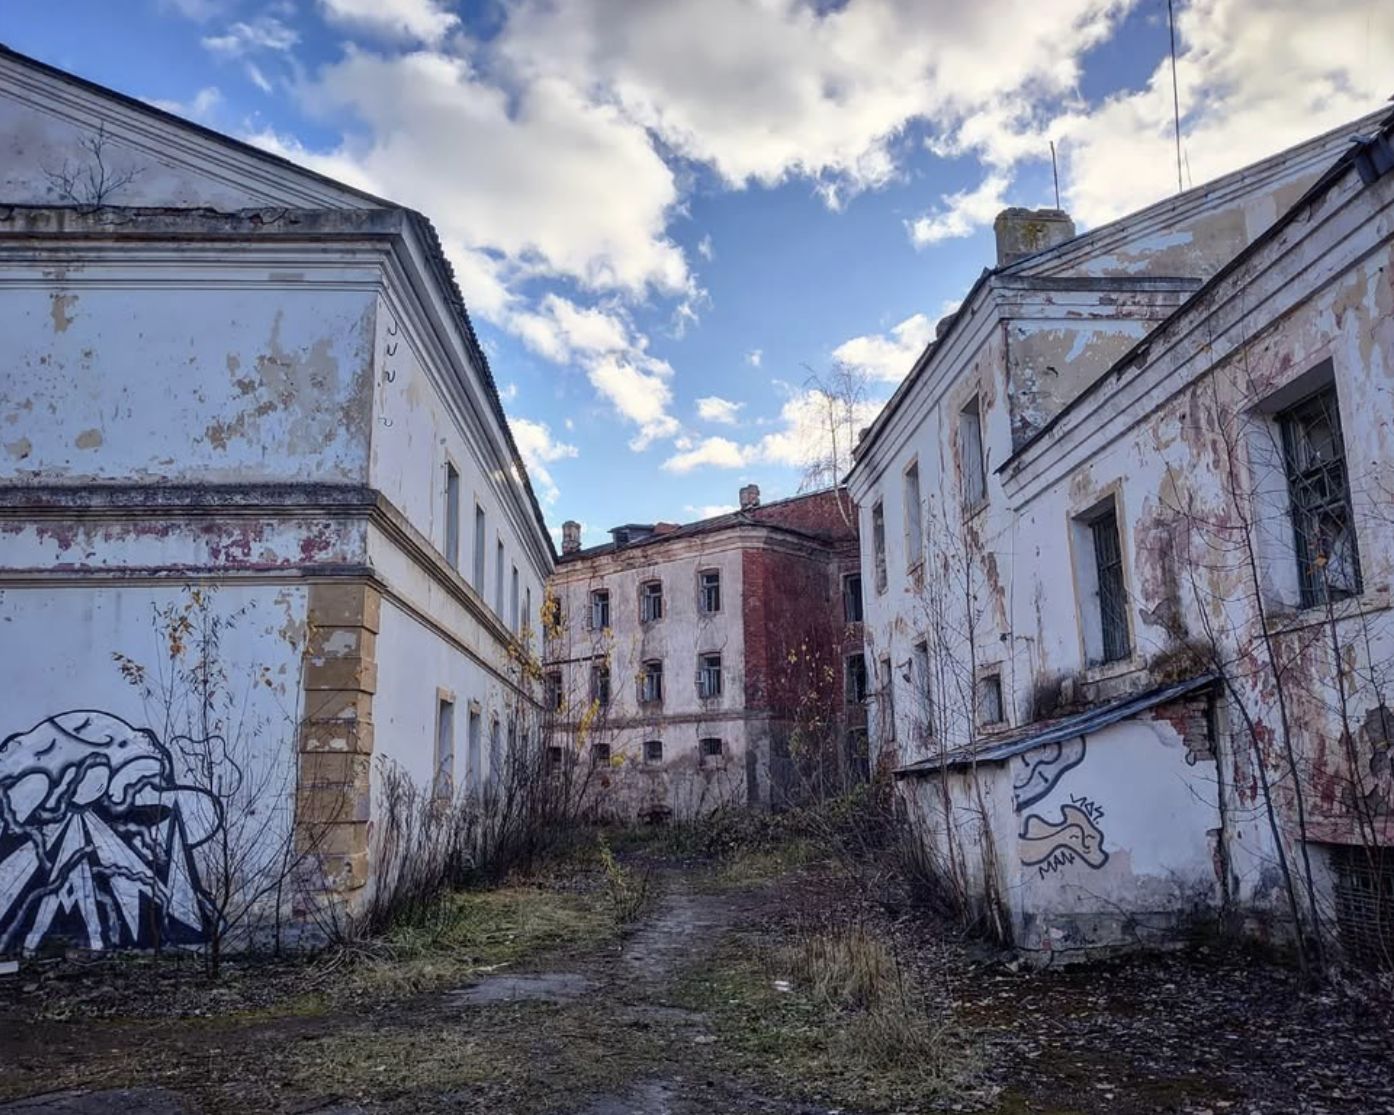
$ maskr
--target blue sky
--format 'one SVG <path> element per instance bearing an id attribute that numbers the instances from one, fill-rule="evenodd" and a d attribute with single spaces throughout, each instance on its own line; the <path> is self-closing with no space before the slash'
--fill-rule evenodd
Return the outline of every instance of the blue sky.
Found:
<path id="1" fill-rule="evenodd" d="M 1165 0 L 846 0 L 708 0 L 641 4 L 619 0 L 297 0 L 7 0 L 0 8 L 0 41 L 425 211 L 435 221 L 455 265 L 551 525 L 576 517 L 592 542 L 616 522 L 688 519 L 732 505 L 741 484 L 757 482 L 767 499 L 793 493 L 826 446 L 817 382 L 841 364 L 865 383 L 853 425 L 868 419 L 993 254 L 990 220 L 1002 206 L 1051 204 L 1049 140 L 1059 145 L 1063 203 L 1082 228 L 1116 217 L 1175 189 Z M 1194 0 L 1177 4 L 1184 147 L 1195 184 L 1381 105 L 1394 87 L 1394 5 L 1378 0 Z"/>

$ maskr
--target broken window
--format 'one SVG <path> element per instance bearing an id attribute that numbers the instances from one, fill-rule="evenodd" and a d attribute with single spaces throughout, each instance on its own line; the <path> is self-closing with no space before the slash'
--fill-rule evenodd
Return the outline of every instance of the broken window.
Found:
<path id="1" fill-rule="evenodd" d="M 1328 387 L 1278 415 L 1282 438 L 1303 606 L 1309 607 L 1355 595 L 1362 590 L 1360 566 L 1354 529 L 1344 447 L 1335 387 Z"/>
<path id="2" fill-rule="evenodd" d="M 640 587 L 640 617 L 641 623 L 649 623 L 661 619 L 663 614 L 663 604 L 662 585 L 660 581 L 655 580 L 644 582 Z"/>
<path id="3" fill-rule="evenodd" d="M 445 558 L 453 568 L 458 568 L 459 560 L 460 514 L 460 474 L 453 464 L 447 461 L 444 493 L 446 530 L 445 535 Z"/>
<path id="4" fill-rule="evenodd" d="M 904 474 L 903 500 L 904 504 L 904 524 L 907 552 L 907 569 L 913 570 L 923 562 L 923 531 L 919 471 L 917 462 L 912 462 Z"/>
<path id="5" fill-rule="evenodd" d="M 724 749 L 722 740 L 718 738 L 704 738 L 699 741 L 699 759 L 703 764 L 717 762 L 723 757 Z"/>
<path id="6" fill-rule="evenodd" d="M 887 586 L 886 548 L 884 510 L 882 502 L 878 501 L 873 507 L 871 512 L 873 553 L 874 557 L 875 585 L 877 593 L 885 593 Z"/>
<path id="7" fill-rule="evenodd" d="M 563 706 L 563 698 L 562 675 L 559 671 L 553 671 L 546 674 L 544 688 L 544 701 L 546 710 L 555 712 L 561 710 Z"/>
<path id="8" fill-rule="evenodd" d="M 716 570 L 706 570 L 699 573 L 699 610 L 705 614 L 713 614 L 721 611 L 721 581 L 720 572 Z"/>
<path id="9" fill-rule="evenodd" d="M 590 593 L 590 623 L 592 630 L 604 630 L 609 628 L 611 624 L 610 609 L 610 593 L 606 590 L 595 590 Z"/>
<path id="10" fill-rule="evenodd" d="M 473 559 L 473 584 L 482 599 L 485 587 L 485 574 L 486 558 L 485 549 L 487 532 L 486 527 L 486 515 L 484 509 L 476 502 Z"/>
<path id="11" fill-rule="evenodd" d="M 609 744 L 605 743 L 593 743 L 590 747 L 590 755 L 592 764 L 597 766 L 604 765 L 609 765 L 611 761 L 611 749 Z"/>
<path id="12" fill-rule="evenodd" d="M 438 698 L 437 724 L 435 745 L 433 791 L 433 797 L 449 799 L 453 793 L 454 733 L 454 701 L 444 696 Z"/>
<path id="13" fill-rule="evenodd" d="M 896 737 L 893 674 L 892 664 L 889 657 L 883 657 L 879 663 L 879 691 L 878 696 L 880 705 L 879 716 L 881 734 L 884 741 L 894 741 Z"/>
<path id="14" fill-rule="evenodd" d="M 842 577 L 842 591 L 844 618 L 846 622 L 863 622 L 863 606 L 861 578 L 860 574 L 847 574 Z"/>
<path id="15" fill-rule="evenodd" d="M 609 664 L 594 664 L 591 669 L 591 698 L 603 708 L 609 705 L 611 698 L 611 677 Z"/>
<path id="16" fill-rule="evenodd" d="M 930 653 L 927 640 L 923 640 L 914 645 L 911 663 L 911 679 L 918 704 L 916 712 L 924 739 L 931 739 L 934 735 L 934 708 Z"/>
<path id="17" fill-rule="evenodd" d="M 1342 949 L 1350 961 L 1372 968 L 1388 968 L 1394 964 L 1394 849 L 1372 845 L 1340 845 L 1331 847 L 1331 863 L 1335 882 L 1334 891 L 1338 934 Z"/>
<path id="18" fill-rule="evenodd" d="M 699 655 L 697 682 L 698 696 L 703 699 L 710 699 L 720 697 L 722 692 L 722 656 L 718 653 Z"/>
<path id="19" fill-rule="evenodd" d="M 649 740 L 644 742 L 643 746 L 644 752 L 644 758 L 647 763 L 661 763 L 663 760 L 663 745 L 661 740 Z"/>
<path id="20" fill-rule="evenodd" d="M 639 680 L 639 699 L 641 703 L 657 703 L 662 701 L 663 695 L 663 664 L 661 660 L 652 660 L 643 663 Z"/>
<path id="21" fill-rule="evenodd" d="M 978 681 L 977 688 L 978 722 L 983 726 L 1000 725 L 1005 720 L 1002 685 L 1000 674 L 992 673 L 981 676 Z"/>
<path id="22" fill-rule="evenodd" d="M 986 500 L 986 478 L 979 397 L 975 396 L 961 412 L 959 418 L 960 452 L 964 508 L 972 511 Z"/>
<path id="23" fill-rule="evenodd" d="M 862 653 L 848 655 L 845 665 L 845 696 L 848 704 L 860 705 L 864 703 L 867 695 L 868 679 L 865 657 Z"/>

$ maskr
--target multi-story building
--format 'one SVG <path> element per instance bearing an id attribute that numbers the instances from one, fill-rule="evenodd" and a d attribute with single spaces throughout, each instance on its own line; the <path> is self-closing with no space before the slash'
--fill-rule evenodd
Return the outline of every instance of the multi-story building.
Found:
<path id="1" fill-rule="evenodd" d="M 553 562 L 553 547 L 443 250 L 426 218 L 109 90 L 0 49 L 0 565 L 0 665 L 5 695 L 0 756 L 0 952 L 36 947 L 56 935 L 96 947 L 190 939 L 294 888 L 264 886 L 279 864 L 298 863 L 311 886 L 361 903 L 373 884 L 370 834 L 381 812 L 383 772 L 394 768 L 437 795 L 473 789 L 488 779 L 519 701 L 518 655 Z"/>
<path id="2" fill-rule="evenodd" d="M 614 529 L 610 543 L 581 549 L 578 524 L 564 523 L 562 552 L 550 585 L 545 700 L 554 717 L 554 760 L 578 765 L 595 810 L 620 816 L 684 816 L 731 803 L 777 807 L 799 793 L 801 780 L 814 775 L 811 762 L 800 763 L 800 746 L 824 748 L 834 731 L 841 756 L 860 723 L 861 599 L 854 512 L 843 491 L 826 491 L 761 505 L 757 487 L 741 488 L 739 510 L 689 524 L 628 524 Z"/>
<path id="3" fill-rule="evenodd" d="M 848 486 L 862 510 L 868 653 L 875 661 L 876 740 L 901 763 L 902 786 L 937 860 L 979 913 L 1024 950 L 1043 954 L 1175 937 L 1198 917 L 1227 916 L 1278 923 L 1320 939 L 1333 925 L 1357 953 L 1394 909 L 1394 787 L 1390 781 L 1391 559 L 1389 395 L 1394 386 L 1390 125 L 1370 117 L 1079 237 L 1062 213 L 1007 211 L 998 219 L 998 265 L 976 284 L 858 446 Z"/>

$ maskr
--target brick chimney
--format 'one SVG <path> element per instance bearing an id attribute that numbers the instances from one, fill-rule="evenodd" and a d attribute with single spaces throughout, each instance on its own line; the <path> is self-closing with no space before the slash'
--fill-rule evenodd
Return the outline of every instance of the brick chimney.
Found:
<path id="1" fill-rule="evenodd" d="M 581 527 L 578 521 L 568 520 L 562 524 L 562 554 L 571 554 L 579 552 L 581 548 Z"/>
<path id="2" fill-rule="evenodd" d="M 749 484 L 741 488 L 739 492 L 739 502 L 741 511 L 749 511 L 760 506 L 760 491 L 757 484 Z"/>
<path id="3" fill-rule="evenodd" d="M 994 222 L 998 267 L 1003 267 L 1024 257 L 1055 246 L 1076 236 L 1074 223 L 1066 212 L 1056 209 L 1042 209 L 1010 208 L 999 213 Z"/>

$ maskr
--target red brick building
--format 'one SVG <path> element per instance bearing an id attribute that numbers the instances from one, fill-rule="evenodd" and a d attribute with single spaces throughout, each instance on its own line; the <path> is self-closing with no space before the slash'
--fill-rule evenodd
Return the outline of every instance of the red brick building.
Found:
<path id="1" fill-rule="evenodd" d="M 689 524 L 631 524 L 613 529 L 611 542 L 582 550 L 577 525 L 565 523 L 563 549 L 551 586 L 563 622 L 546 643 L 549 703 L 553 709 L 557 758 L 579 762 L 600 809 L 622 815 L 689 815 L 732 802 L 778 807 L 801 793 L 808 779 L 827 778 L 860 761 L 866 674 L 862 665 L 861 599 L 855 510 L 844 492 L 828 490 L 762 505 L 754 485 L 742 489 L 740 510 Z"/>

